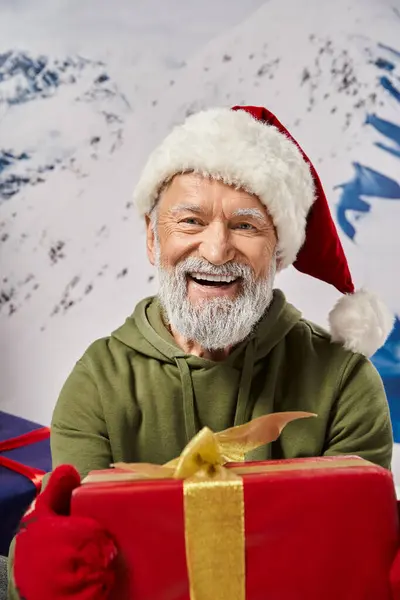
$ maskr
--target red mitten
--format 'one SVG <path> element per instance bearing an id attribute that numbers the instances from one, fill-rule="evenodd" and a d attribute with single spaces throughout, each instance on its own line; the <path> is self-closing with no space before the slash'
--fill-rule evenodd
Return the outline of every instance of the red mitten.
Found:
<path id="1" fill-rule="evenodd" d="M 115 545 L 111 538 L 96 521 L 88 518 L 69 516 L 71 496 L 74 489 L 80 485 L 80 477 L 75 468 L 68 466 L 60 466 L 54 470 L 44 491 L 38 497 L 34 505 L 23 517 L 16 539 L 14 562 L 14 580 L 20 596 L 23 600 L 107 600 L 114 582 L 114 560 L 117 553 Z"/>

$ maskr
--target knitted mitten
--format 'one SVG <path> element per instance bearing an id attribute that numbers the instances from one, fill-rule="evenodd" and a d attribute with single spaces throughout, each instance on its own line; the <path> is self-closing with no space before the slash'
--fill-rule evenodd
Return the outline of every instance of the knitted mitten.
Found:
<path id="1" fill-rule="evenodd" d="M 107 600 L 114 582 L 114 560 L 117 553 L 115 545 L 111 538 L 96 521 L 89 518 L 69 516 L 71 496 L 74 489 L 80 485 L 80 477 L 74 467 L 63 465 L 54 470 L 45 489 L 39 496 L 23 518 L 15 541 L 14 572 L 15 584 L 22 600 Z"/>

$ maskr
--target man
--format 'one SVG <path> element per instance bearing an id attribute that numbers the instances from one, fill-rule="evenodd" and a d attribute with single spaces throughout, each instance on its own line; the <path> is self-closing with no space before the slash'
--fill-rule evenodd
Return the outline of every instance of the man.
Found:
<path id="1" fill-rule="evenodd" d="M 271 412 L 300 410 L 316 413 L 319 418 L 292 422 L 275 443 L 252 453 L 252 459 L 356 454 L 389 469 L 391 459 L 392 437 L 388 408 L 381 379 L 365 355 L 371 355 L 386 339 L 393 319 L 377 298 L 364 291 L 356 293 L 317 173 L 298 145 L 273 115 L 260 107 L 209 110 L 188 118 L 184 124 L 177 127 L 151 156 L 135 192 L 136 205 L 146 219 L 148 257 L 158 270 L 160 285 L 158 297 L 141 301 L 123 326 L 109 337 L 95 342 L 79 360 L 61 392 L 52 421 L 52 450 L 54 467 L 68 463 L 74 466 L 81 476 L 119 461 L 163 463 L 179 455 L 189 440 L 206 424 L 216 432 Z M 292 264 L 300 270 L 330 283 L 346 295 L 330 314 L 332 335 L 303 319 L 274 286 L 275 273 Z M 17 538 L 16 564 L 23 590 L 30 589 L 23 564 L 35 539 L 34 527 L 29 525 Z M 63 528 L 53 527 L 54 544 L 62 544 L 60 531 L 74 520 L 70 517 L 62 517 Z M 51 548 L 34 562 L 48 566 L 52 561 Z M 56 577 L 50 568 L 42 577 Z M 54 479 L 50 493 L 57 487 Z M 36 600 L 33 593 L 26 600 Z"/>

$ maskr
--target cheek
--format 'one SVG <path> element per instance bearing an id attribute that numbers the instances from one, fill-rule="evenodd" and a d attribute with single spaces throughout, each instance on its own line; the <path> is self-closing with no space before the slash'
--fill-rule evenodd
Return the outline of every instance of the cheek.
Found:
<path id="1" fill-rule="evenodd" d="M 192 244 L 188 242 L 192 241 L 187 239 L 187 236 L 183 237 L 176 234 L 160 236 L 160 253 L 162 262 L 165 266 L 170 267 L 174 266 L 189 255 L 192 249 Z"/>
<path id="2" fill-rule="evenodd" d="M 241 252 L 253 270 L 256 277 L 262 277 L 268 274 L 271 263 L 275 252 L 276 244 L 273 240 L 267 240 L 264 238 L 255 238 L 251 240 L 246 240 L 247 244 L 242 244 Z"/>

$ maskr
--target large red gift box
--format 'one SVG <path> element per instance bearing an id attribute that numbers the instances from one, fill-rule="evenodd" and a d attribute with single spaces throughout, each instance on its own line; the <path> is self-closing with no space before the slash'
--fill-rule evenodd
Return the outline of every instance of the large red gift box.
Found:
<path id="1" fill-rule="evenodd" d="M 73 494 L 72 513 L 96 518 L 113 536 L 119 549 L 117 584 L 112 600 L 204 600 L 204 590 L 198 595 L 189 574 L 197 569 L 196 577 L 208 585 L 207 572 L 201 572 L 202 565 L 189 565 L 188 544 L 200 544 L 218 570 L 212 574 L 233 587 L 235 594 L 209 594 L 209 600 L 334 600 L 392 600 L 388 576 L 398 546 L 398 521 L 395 492 L 391 474 L 386 470 L 355 457 L 336 457 L 287 460 L 230 465 L 242 479 L 244 504 L 243 526 L 245 575 L 227 567 L 236 542 L 230 531 L 237 529 L 239 520 L 231 515 L 224 500 L 218 504 L 206 503 L 191 515 L 197 522 L 187 531 L 187 501 L 184 481 L 173 479 L 136 479 L 134 474 L 116 470 L 93 472 Z M 220 519 L 208 536 L 204 524 L 210 511 Z"/>

